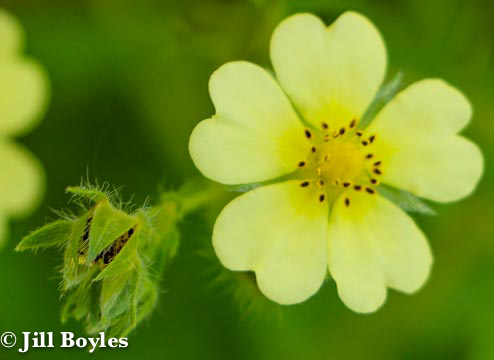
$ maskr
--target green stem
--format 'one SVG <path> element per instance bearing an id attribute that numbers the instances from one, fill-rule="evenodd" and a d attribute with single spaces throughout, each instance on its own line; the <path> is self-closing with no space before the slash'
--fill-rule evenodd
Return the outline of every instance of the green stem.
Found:
<path id="1" fill-rule="evenodd" d="M 181 206 L 182 216 L 185 216 L 213 203 L 217 200 L 225 197 L 226 193 L 223 186 L 202 178 L 200 179 L 195 179 L 187 182 L 181 187 L 177 193 Z"/>

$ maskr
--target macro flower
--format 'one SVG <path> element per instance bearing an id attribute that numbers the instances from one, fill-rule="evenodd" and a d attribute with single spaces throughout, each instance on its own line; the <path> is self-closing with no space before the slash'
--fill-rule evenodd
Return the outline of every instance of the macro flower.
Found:
<path id="1" fill-rule="evenodd" d="M 380 110 L 366 128 L 360 121 L 380 88 L 386 73 L 386 49 L 379 32 L 367 18 L 355 12 L 345 12 L 328 28 L 318 17 L 308 14 L 297 14 L 286 19 L 275 29 L 269 48 L 275 76 L 255 64 L 240 61 L 224 64 L 210 78 L 209 89 L 216 111 L 214 116 L 199 123 L 191 135 L 189 149 L 195 165 L 208 178 L 227 185 L 257 183 L 262 185 L 237 197 L 223 209 L 214 226 L 213 247 L 223 266 L 235 271 L 254 271 L 259 288 L 270 299 L 281 304 L 292 304 L 304 301 L 318 291 L 328 273 L 335 280 L 340 298 L 346 306 L 357 312 L 373 312 L 385 302 L 388 287 L 408 294 L 417 291 L 428 278 L 432 262 L 431 251 L 425 236 L 408 214 L 381 194 L 382 185 L 401 189 L 427 200 L 444 203 L 462 199 L 473 191 L 483 171 L 483 156 L 475 144 L 458 134 L 469 122 L 472 111 L 469 102 L 461 92 L 441 79 L 424 79 L 405 88 Z"/>
<path id="2" fill-rule="evenodd" d="M 23 215 L 34 207 L 39 200 L 43 187 L 43 171 L 36 159 L 21 145 L 13 141 L 12 136 L 21 135 L 28 131 L 36 124 L 45 105 L 47 90 L 47 82 L 45 74 L 39 65 L 31 59 L 26 59 L 21 53 L 23 41 L 21 28 L 16 19 L 0 8 L 0 154 L 0 247 L 7 237 L 7 218 Z"/>

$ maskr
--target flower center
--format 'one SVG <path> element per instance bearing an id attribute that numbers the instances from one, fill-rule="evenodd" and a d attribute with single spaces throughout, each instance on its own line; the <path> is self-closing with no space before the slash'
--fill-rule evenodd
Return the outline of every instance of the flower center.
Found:
<path id="1" fill-rule="evenodd" d="M 316 171 L 320 172 L 320 176 L 326 183 L 338 185 L 338 184 L 346 182 L 352 182 L 364 171 L 364 157 L 361 150 L 357 144 L 353 142 L 349 142 L 334 140 L 336 141 L 324 143 L 316 163 Z"/>
<path id="2" fill-rule="evenodd" d="M 299 167 L 298 177 L 302 178 L 301 187 L 318 186 L 318 199 L 321 203 L 327 200 L 333 203 L 345 190 L 358 191 L 364 191 L 371 195 L 377 193 L 375 188 L 379 183 L 378 177 L 382 175 L 381 162 L 372 151 L 372 145 L 376 139 L 375 135 L 368 136 L 356 128 L 357 120 L 352 120 L 348 126 L 330 133 L 329 127 L 326 123 L 322 123 L 322 130 L 313 134 L 309 129 L 305 130 L 305 137 L 310 141 L 310 151 L 307 159 L 298 163 Z M 346 206 L 351 205 L 348 196 L 345 200 Z"/>

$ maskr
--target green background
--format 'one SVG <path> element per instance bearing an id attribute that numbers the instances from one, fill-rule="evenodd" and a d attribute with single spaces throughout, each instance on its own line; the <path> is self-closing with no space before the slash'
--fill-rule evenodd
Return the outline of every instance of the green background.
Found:
<path id="1" fill-rule="evenodd" d="M 407 83 L 426 77 L 442 77 L 463 90 L 473 103 L 475 115 L 465 134 L 481 145 L 487 163 L 482 182 L 474 195 L 453 205 L 434 205 L 440 216 L 414 216 L 428 236 L 436 258 L 431 278 L 423 290 L 411 297 L 391 291 L 386 305 L 374 315 L 358 315 L 345 308 L 337 297 L 334 282 L 328 281 L 317 295 L 301 305 L 281 307 L 259 298 L 246 278 L 224 272 L 212 254 L 209 239 L 214 212 L 185 220 L 180 254 L 164 280 L 159 304 L 153 315 L 130 336 L 128 349 L 99 350 L 90 355 L 83 349 L 37 349 L 21 357 L 32 359 L 83 358 L 112 359 L 494 359 L 494 219 L 494 175 L 490 166 L 494 135 L 494 4 L 493 0 L 376 1 L 354 0 L 265 1 L 189 0 L 178 1 L 122 0 L 65 1 L 37 0 L 1 0 L 0 4 L 21 20 L 27 33 L 27 53 L 42 62 L 50 75 L 52 91 L 50 105 L 42 124 L 20 140 L 41 160 L 48 178 L 44 202 L 30 218 L 11 222 L 11 238 L 0 254 L 0 332 L 53 331 L 59 343 L 59 331 L 69 331 L 84 337 L 83 327 L 74 321 L 60 325 L 59 270 L 62 256 L 57 250 L 21 254 L 11 251 L 22 236 L 54 217 L 49 209 L 67 206 L 66 185 L 77 185 L 84 174 L 123 187 L 124 198 L 133 195 L 137 203 L 155 199 L 161 188 L 173 188 L 197 173 L 187 153 L 187 139 L 194 125 L 214 112 L 206 89 L 210 73 L 227 61 L 245 59 L 269 67 L 268 39 L 277 23 L 287 15 L 302 11 L 313 12 L 329 23 L 348 8 L 364 13 L 377 25 L 386 40 L 390 62 L 389 76 L 403 69 Z M 20 357 L 16 350 L 0 348 L 0 360 Z M 251 312 L 245 309 L 246 296 L 257 304 Z M 244 289 L 239 298 L 238 285 Z"/>

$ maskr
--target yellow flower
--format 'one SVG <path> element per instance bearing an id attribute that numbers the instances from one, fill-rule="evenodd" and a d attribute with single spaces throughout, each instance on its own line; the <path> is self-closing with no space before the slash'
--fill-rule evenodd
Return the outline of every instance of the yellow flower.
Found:
<path id="1" fill-rule="evenodd" d="M 234 62 L 223 65 L 211 76 L 209 89 L 217 114 L 199 123 L 192 133 L 189 146 L 193 162 L 205 176 L 224 184 L 244 184 L 282 178 L 243 194 L 227 205 L 217 219 L 213 233 L 214 250 L 225 267 L 237 271 L 254 271 L 260 290 L 268 297 L 282 305 L 302 302 L 319 290 L 328 271 L 337 284 L 339 296 L 348 307 L 357 312 L 373 312 L 385 302 L 387 287 L 411 294 L 423 285 L 429 275 L 432 257 L 426 238 L 410 217 L 396 205 L 379 195 L 380 183 L 403 189 L 423 198 L 439 202 L 455 201 L 471 193 L 483 172 L 482 156 L 477 146 L 458 134 L 467 124 L 471 116 L 471 106 L 461 92 L 439 79 L 430 79 L 417 82 L 402 91 L 380 111 L 366 129 L 359 129 L 359 121 L 382 83 L 386 68 L 386 50 L 380 34 L 370 21 L 360 14 L 347 11 L 327 28 L 318 17 L 308 14 L 297 14 L 286 19 L 275 29 L 269 50 L 276 78 L 260 67 L 247 62 Z"/>
<path id="2" fill-rule="evenodd" d="M 7 218 L 13 216 L 20 216 L 25 214 L 34 207 L 39 200 L 43 187 L 43 174 L 42 169 L 35 158 L 22 146 L 14 142 L 10 137 L 24 133 L 35 125 L 45 104 L 47 89 L 47 82 L 45 74 L 39 65 L 32 60 L 26 58 L 21 54 L 23 39 L 21 28 L 16 19 L 0 8 L 0 154 L 0 247 L 7 237 Z"/>

